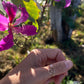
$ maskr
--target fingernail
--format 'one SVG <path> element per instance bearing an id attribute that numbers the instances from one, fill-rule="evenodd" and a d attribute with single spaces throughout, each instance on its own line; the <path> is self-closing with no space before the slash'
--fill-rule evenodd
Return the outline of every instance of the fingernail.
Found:
<path id="1" fill-rule="evenodd" d="M 68 60 L 67 60 L 63 63 L 65 63 L 67 69 L 70 69 L 73 65 L 72 61 Z"/>

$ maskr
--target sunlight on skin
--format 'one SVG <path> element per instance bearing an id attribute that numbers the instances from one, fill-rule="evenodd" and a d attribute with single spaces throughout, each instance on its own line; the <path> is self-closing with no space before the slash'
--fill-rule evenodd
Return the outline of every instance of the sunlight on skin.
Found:
<path id="1" fill-rule="evenodd" d="M 31 73 L 33 76 L 34 78 L 36 75 L 35 70 L 32 68 L 31 69 Z"/>
<path id="2" fill-rule="evenodd" d="M 15 80 L 17 83 L 18 84 L 20 83 L 20 78 L 21 72 L 20 70 L 17 74 L 9 75 L 8 77 L 11 83 L 11 84 L 15 84 Z"/>
<path id="3" fill-rule="evenodd" d="M 60 83 L 66 75 L 68 71 L 68 70 L 72 68 L 73 64 L 70 60 L 66 61 L 65 62 L 65 57 L 63 55 L 61 50 L 57 49 L 36 49 L 32 51 L 31 51 L 30 55 L 25 59 L 18 65 L 0 81 L 0 84 L 46 84 L 48 81 L 49 83 L 53 81 L 56 83 L 54 84 L 60 84 Z M 58 60 L 57 64 L 55 61 L 55 63 L 51 62 L 53 63 L 50 62 L 53 61 L 54 58 L 57 62 Z M 52 60 L 50 61 L 51 60 L 46 60 L 49 58 Z M 50 63 L 49 62 L 47 66 L 47 61 L 49 61 Z M 37 65 L 39 64 L 41 63 L 41 65 Z M 66 65 L 67 63 L 68 67 Z M 41 61 L 43 62 L 40 62 Z"/>

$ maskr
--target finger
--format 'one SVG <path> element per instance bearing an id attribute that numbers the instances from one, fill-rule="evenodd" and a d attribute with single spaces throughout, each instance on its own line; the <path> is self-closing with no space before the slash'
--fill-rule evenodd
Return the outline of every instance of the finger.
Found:
<path id="1" fill-rule="evenodd" d="M 55 80 L 55 84 L 61 84 L 62 80 L 65 78 L 65 74 L 61 75 L 59 75 Z"/>
<path id="2" fill-rule="evenodd" d="M 34 62 L 38 65 L 38 61 L 40 65 L 41 64 L 44 65 L 53 63 L 57 61 L 58 63 L 58 61 L 62 61 L 66 59 L 65 58 L 64 55 L 63 55 L 61 50 L 59 49 L 36 49 L 32 50 L 30 54 L 32 58 L 32 61 L 34 58 Z M 50 63 L 45 63 L 48 62 Z"/>
<path id="3" fill-rule="evenodd" d="M 68 75 L 68 72 L 66 72 L 60 75 L 56 76 L 55 76 L 49 79 L 44 83 L 47 84 L 48 84 L 53 82 L 57 84 L 60 84 L 61 82 L 65 77 L 66 76 Z"/>
<path id="4" fill-rule="evenodd" d="M 44 80 L 48 80 L 48 79 L 58 75 L 60 75 L 66 72 L 70 69 L 71 69 L 71 68 L 73 65 L 72 61 L 68 60 L 66 61 L 62 61 L 55 63 L 54 64 L 43 67 L 35 69 L 36 74 L 37 78 L 38 78 L 43 81 Z"/>
<path id="5" fill-rule="evenodd" d="M 34 52 L 35 55 L 41 55 L 41 57 L 46 57 L 52 59 L 56 59 L 57 61 L 61 60 L 59 61 L 65 60 L 65 57 L 63 55 L 61 50 L 59 49 L 35 49 L 31 51 Z M 59 58 L 58 56 L 59 54 Z"/>
<path id="6" fill-rule="evenodd" d="M 59 75 L 51 78 L 47 81 L 46 82 L 45 84 L 48 84 L 53 82 L 57 84 L 61 84 L 59 83 L 64 79 L 65 75 L 66 74 L 61 74 L 63 75 Z"/>
<path id="7" fill-rule="evenodd" d="M 48 80 L 43 84 L 47 84 L 54 83 L 55 82 L 53 78 L 52 78 Z"/>

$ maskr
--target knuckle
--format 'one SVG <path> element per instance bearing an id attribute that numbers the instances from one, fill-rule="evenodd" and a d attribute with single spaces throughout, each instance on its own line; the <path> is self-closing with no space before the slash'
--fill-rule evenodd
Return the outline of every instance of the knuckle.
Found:
<path id="1" fill-rule="evenodd" d="M 30 52 L 34 52 L 38 50 L 37 49 L 34 49 Z"/>
<path id="2" fill-rule="evenodd" d="M 38 49 L 34 49 L 30 52 L 33 53 L 36 55 L 39 54 L 40 50 Z"/>
<path id="3" fill-rule="evenodd" d="M 62 50 L 58 49 L 58 55 L 60 55 L 64 57 Z"/>
<path id="4" fill-rule="evenodd" d="M 62 50 L 60 49 L 58 49 L 58 52 L 62 53 Z"/>
<path id="5" fill-rule="evenodd" d="M 62 53 L 62 50 L 60 49 L 55 49 L 55 52 Z"/>

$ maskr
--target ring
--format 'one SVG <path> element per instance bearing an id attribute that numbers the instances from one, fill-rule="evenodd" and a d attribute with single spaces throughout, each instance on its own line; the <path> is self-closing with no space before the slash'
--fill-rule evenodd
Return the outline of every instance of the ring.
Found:
<path id="1" fill-rule="evenodd" d="M 48 72 L 51 76 L 55 76 L 55 70 L 53 65 L 51 65 L 53 64 L 49 65 L 49 69 Z"/>

